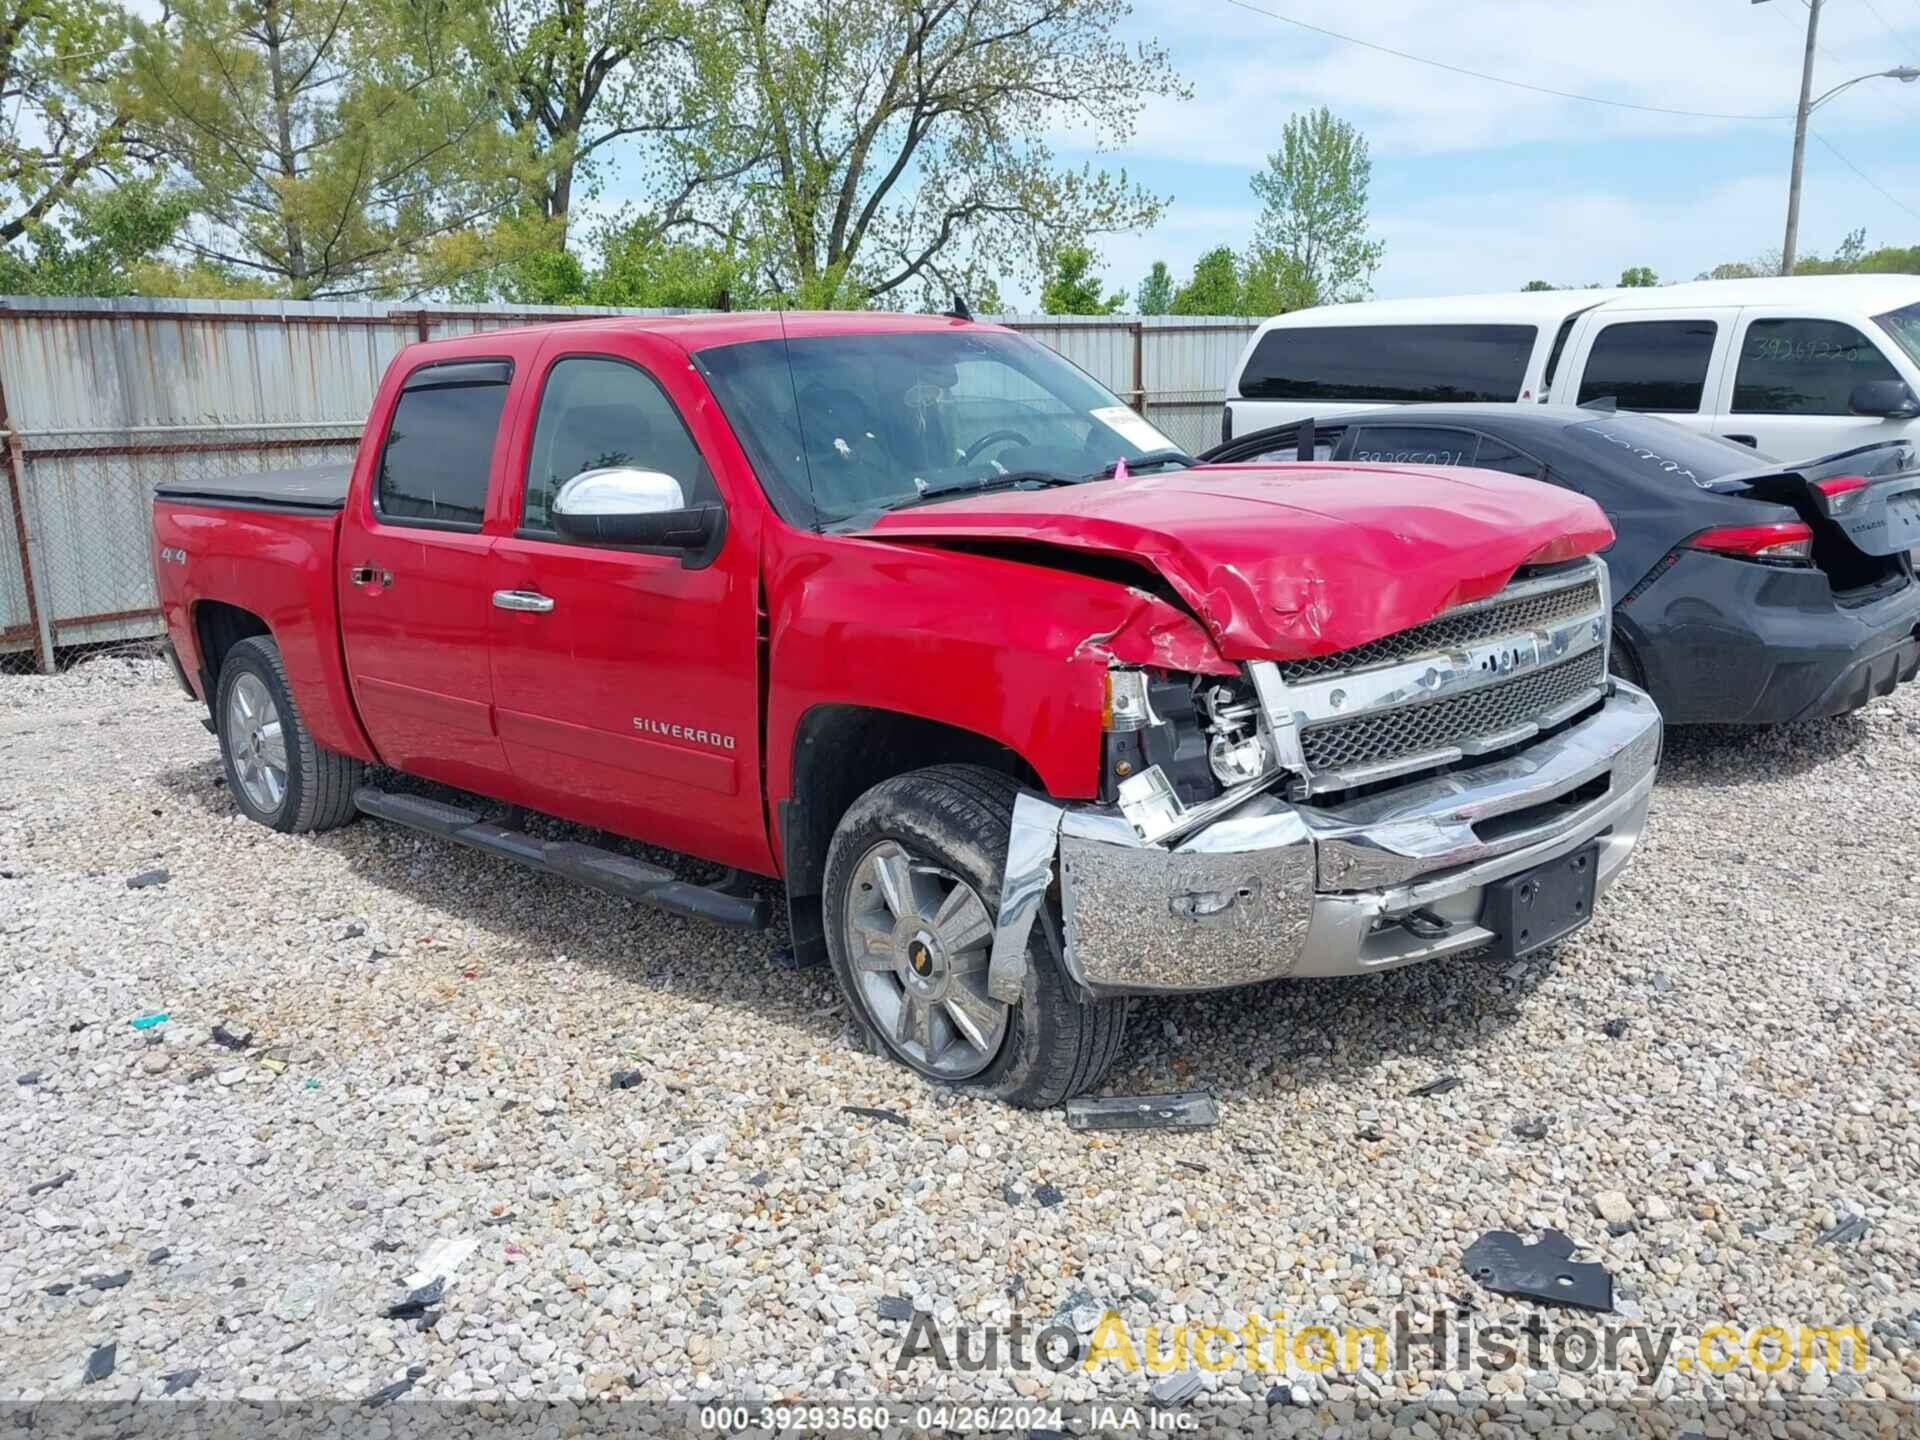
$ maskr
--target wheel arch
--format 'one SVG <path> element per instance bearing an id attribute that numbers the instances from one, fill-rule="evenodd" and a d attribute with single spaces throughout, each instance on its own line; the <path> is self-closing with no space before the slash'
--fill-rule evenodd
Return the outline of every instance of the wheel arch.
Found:
<path id="1" fill-rule="evenodd" d="M 793 737 L 789 795 L 778 802 L 775 818 L 796 953 L 805 959 L 825 959 L 820 904 L 828 849 L 838 823 L 858 797 L 882 781 L 934 765 L 952 763 L 978 765 L 1009 775 L 1023 785 L 1044 789 L 1035 767 L 1018 752 L 990 735 L 896 710 L 841 703 L 822 703 L 809 708 L 800 718 Z"/>

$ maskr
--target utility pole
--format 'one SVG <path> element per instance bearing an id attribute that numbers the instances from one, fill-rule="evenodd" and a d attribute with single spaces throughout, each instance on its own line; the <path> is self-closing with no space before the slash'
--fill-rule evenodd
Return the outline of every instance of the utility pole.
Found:
<path id="1" fill-rule="evenodd" d="M 1809 117 L 1813 107 L 1812 94 L 1818 27 L 1823 0 L 1807 0 L 1808 14 L 1803 72 L 1797 109 L 1788 207 L 1780 273 L 1785 277 L 1793 274 L 1797 245 L 1805 148 Z"/>

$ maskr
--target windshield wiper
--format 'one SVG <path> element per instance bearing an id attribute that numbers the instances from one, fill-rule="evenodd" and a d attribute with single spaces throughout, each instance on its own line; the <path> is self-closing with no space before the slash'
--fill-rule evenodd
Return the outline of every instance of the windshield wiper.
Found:
<path id="1" fill-rule="evenodd" d="M 1178 463 L 1191 466 L 1196 463 L 1193 457 L 1186 452 L 1177 448 L 1169 447 L 1146 452 L 1136 457 L 1124 458 L 1130 474 L 1144 469 L 1166 464 Z M 1121 461 L 1116 461 L 1085 477 L 1090 480 L 1112 478 Z"/>
<path id="2" fill-rule="evenodd" d="M 1056 472 L 1040 470 L 1017 470 L 975 479 L 933 486 L 883 505 L 882 510 L 892 511 L 936 500 L 1027 486 L 1072 485 L 1082 483 L 1082 477 L 1063 475 Z"/>

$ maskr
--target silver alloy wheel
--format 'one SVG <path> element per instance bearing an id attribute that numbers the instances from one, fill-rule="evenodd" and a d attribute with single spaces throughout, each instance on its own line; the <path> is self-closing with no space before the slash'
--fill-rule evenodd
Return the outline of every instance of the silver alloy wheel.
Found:
<path id="1" fill-rule="evenodd" d="M 282 721 L 269 689 L 257 675 L 246 671 L 239 675 L 229 695 L 227 710 L 227 734 L 237 778 L 248 799 L 262 812 L 271 815 L 279 810 L 287 790 L 287 749 Z"/>
<path id="2" fill-rule="evenodd" d="M 973 887 L 951 873 L 919 858 L 891 839 L 872 846 L 854 867 L 843 922 L 847 955 L 871 1015 L 890 1045 L 916 1068 L 943 1079 L 962 1080 L 979 1073 L 995 1059 L 1005 1036 L 1011 1007 L 990 997 L 986 989 L 994 920 Z"/>

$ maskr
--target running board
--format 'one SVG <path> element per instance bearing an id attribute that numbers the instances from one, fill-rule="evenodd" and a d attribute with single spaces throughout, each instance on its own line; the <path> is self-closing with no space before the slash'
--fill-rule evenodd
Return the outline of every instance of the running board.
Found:
<path id="1" fill-rule="evenodd" d="M 768 899 L 678 881 L 671 872 L 607 849 L 576 842 L 548 841 L 488 820 L 472 810 L 435 800 L 362 786 L 353 795 L 360 812 L 495 855 L 622 898 L 640 901 L 680 916 L 754 930 L 766 930 L 772 917 Z"/>

